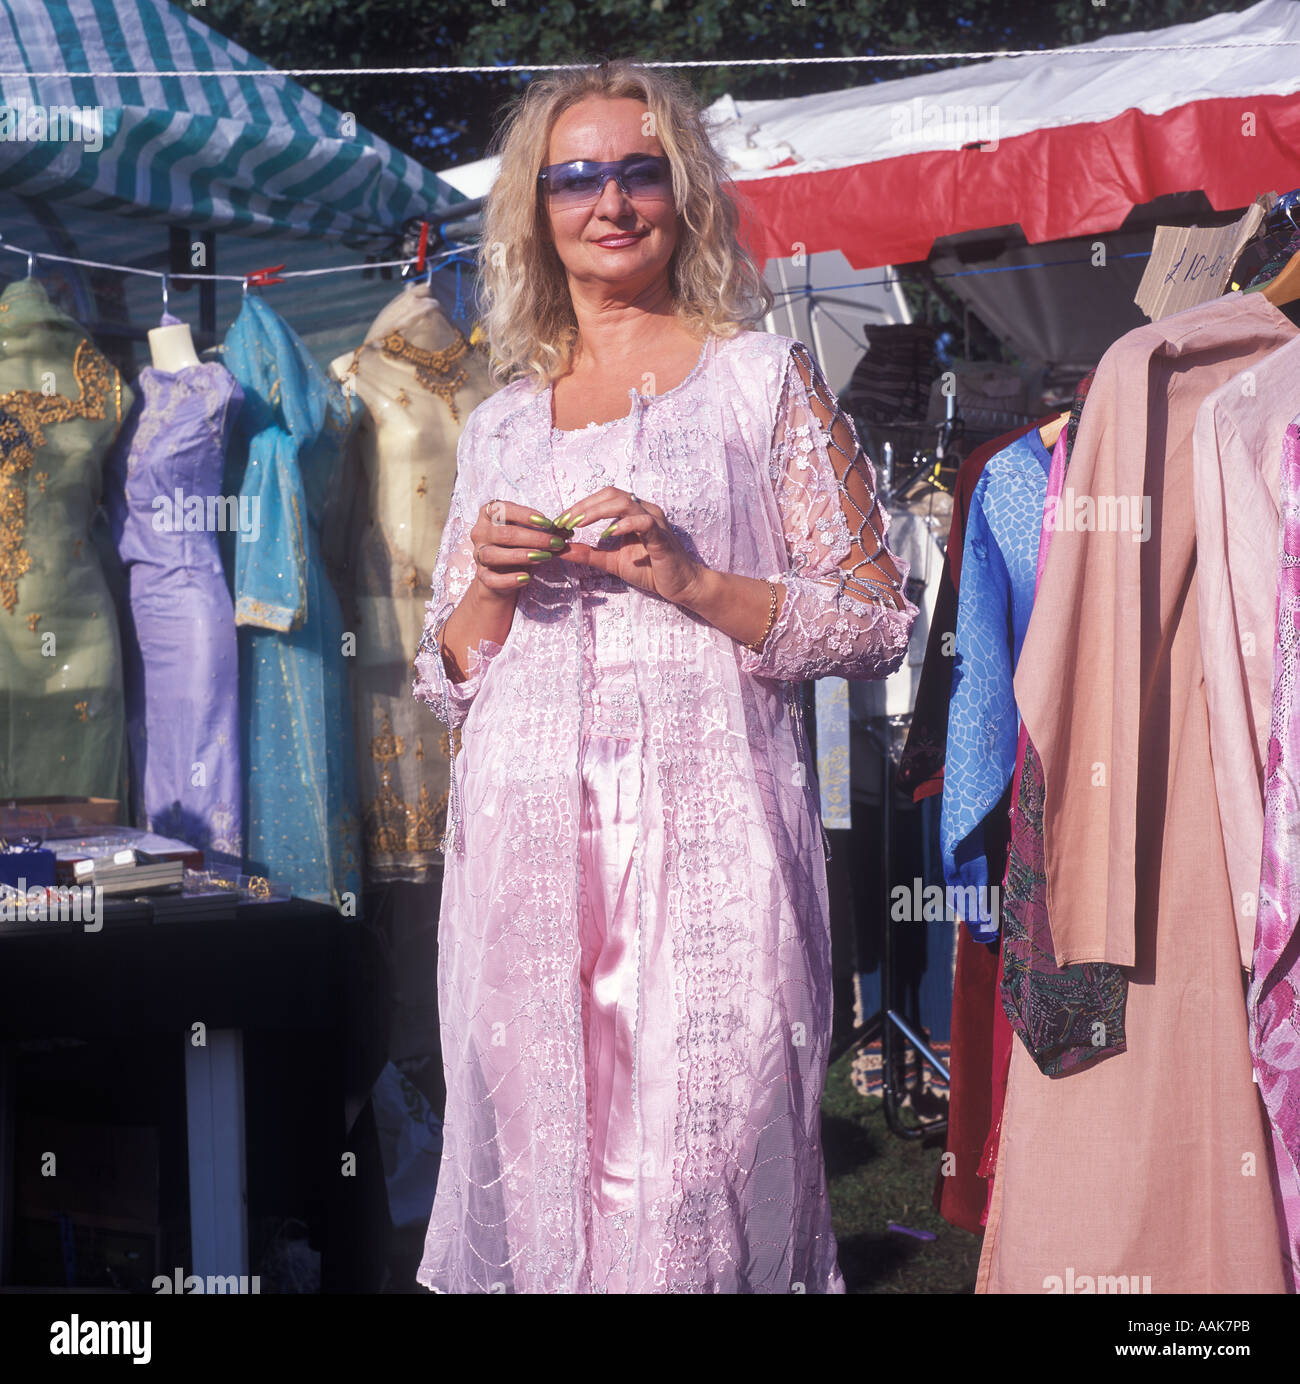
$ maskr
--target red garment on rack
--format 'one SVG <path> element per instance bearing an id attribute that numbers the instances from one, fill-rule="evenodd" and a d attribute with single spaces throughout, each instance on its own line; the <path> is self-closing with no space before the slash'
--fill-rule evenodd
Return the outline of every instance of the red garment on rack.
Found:
<path id="1" fill-rule="evenodd" d="M 984 1221 L 992 1182 L 980 1173 L 990 1132 L 999 1119 L 1012 1034 L 998 996 L 999 948 L 975 941 L 963 926 L 958 935 L 951 1028 L 950 1096 L 946 1152 L 934 1192 L 934 1206 L 948 1222 L 978 1234 Z M 914 802 L 942 792 L 948 710 L 952 686 L 952 652 L 956 621 L 965 522 L 974 488 L 989 461 L 1017 439 L 1055 419 L 1054 413 L 974 449 L 961 464 L 955 484 L 952 521 L 918 694 L 898 777 L 899 787 L 912 790 Z M 1005 795 L 985 825 L 989 880 L 1004 878 L 1009 840 L 1009 796 Z"/>
<path id="2" fill-rule="evenodd" d="M 1000 1002 L 1000 945 L 976 941 L 966 926 L 960 926 L 958 934 L 951 1027 L 950 1096 L 946 1152 L 955 1156 L 945 1160 L 951 1171 L 944 1177 L 942 1166 L 934 1192 L 934 1206 L 949 1223 L 978 1234 L 984 1224 L 992 1186 L 993 1165 L 988 1162 L 989 1149 L 996 1159 L 996 1135 L 1000 1123 L 1013 1034 Z M 997 811 L 986 820 L 986 852 L 991 879 L 1004 877 L 1009 841 L 1009 797 L 1002 798 Z"/>

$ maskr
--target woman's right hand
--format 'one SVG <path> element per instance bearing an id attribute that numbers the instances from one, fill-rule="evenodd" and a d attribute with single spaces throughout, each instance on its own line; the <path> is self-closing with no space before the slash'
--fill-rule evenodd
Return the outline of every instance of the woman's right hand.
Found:
<path id="1" fill-rule="evenodd" d="M 493 500 L 483 506 L 470 532 L 475 558 L 475 583 L 480 593 L 514 602 L 529 572 L 541 563 L 565 551 L 568 545 L 562 533 L 547 518 L 531 508 L 507 501 Z"/>
<path id="2" fill-rule="evenodd" d="M 549 520 L 531 508 L 511 502 L 493 500 L 484 505 L 468 534 L 474 557 L 474 577 L 442 630 L 441 645 L 444 666 L 451 681 L 459 683 L 466 679 L 470 652 L 485 639 L 503 646 L 511 630 L 519 592 L 525 585 L 530 569 L 567 549 L 568 542 Z"/>

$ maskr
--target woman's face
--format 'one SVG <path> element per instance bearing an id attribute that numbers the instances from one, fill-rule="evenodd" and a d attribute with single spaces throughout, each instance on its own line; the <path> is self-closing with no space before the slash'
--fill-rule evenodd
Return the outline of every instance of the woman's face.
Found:
<path id="1" fill-rule="evenodd" d="M 552 207 L 544 196 L 544 205 L 556 251 L 572 281 L 618 288 L 620 296 L 640 293 L 665 276 L 678 239 L 677 213 L 671 196 L 629 198 L 612 178 L 592 205 L 565 208 Z M 657 135 L 644 133 L 651 124 L 647 107 L 636 99 L 589 97 L 561 113 L 552 130 L 545 164 L 552 165 L 577 160 L 613 162 L 638 154 L 665 154 Z"/>

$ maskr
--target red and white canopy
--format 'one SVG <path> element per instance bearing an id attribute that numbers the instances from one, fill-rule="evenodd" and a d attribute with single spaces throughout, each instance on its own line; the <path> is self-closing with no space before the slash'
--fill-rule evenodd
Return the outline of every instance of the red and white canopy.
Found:
<path id="1" fill-rule="evenodd" d="M 748 205 L 750 244 L 763 260 L 838 248 L 857 269 L 924 260 L 939 236 L 1019 223 L 1030 244 L 1117 229 L 1133 207 L 1165 194 L 1202 190 L 1217 211 L 1248 205 L 1262 191 L 1284 192 L 1300 185 L 1300 46 L 1277 46 L 1279 39 L 1300 43 L 1300 2 L 1264 0 L 1248 10 L 1151 32 L 1120 35 L 1041 56 L 1006 58 L 834 93 L 781 100 L 739 101 L 724 96 L 710 108 L 716 145 L 731 159 L 737 186 Z M 1118 55 L 1095 48 L 1135 50 Z"/>
<path id="2" fill-rule="evenodd" d="M 1034 56 L 1002 59 L 820 95 L 765 101 L 718 100 L 707 111 L 716 146 L 727 156 L 749 216 L 750 243 L 762 261 L 838 249 L 858 269 L 925 260 L 938 237 L 1019 223 L 1030 244 L 1115 230 L 1136 207 L 1165 194 L 1203 191 L 1217 211 L 1246 206 L 1262 191 L 1285 192 L 1300 185 L 1300 2 L 1264 0 L 1248 10 L 1155 31 L 1126 34 Z M 485 195 L 496 176 L 497 160 L 488 159 L 446 170 L 438 175 L 468 198 Z"/>

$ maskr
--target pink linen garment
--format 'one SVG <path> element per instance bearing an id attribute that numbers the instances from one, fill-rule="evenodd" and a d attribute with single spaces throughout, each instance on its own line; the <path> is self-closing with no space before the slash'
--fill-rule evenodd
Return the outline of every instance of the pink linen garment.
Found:
<path id="1" fill-rule="evenodd" d="M 1251 1043 L 1257 1077 L 1272 1120 L 1291 1273 L 1296 1290 L 1300 1292 L 1300 956 L 1296 923 L 1300 913 L 1300 715 L 1295 714 L 1300 658 L 1300 418 L 1285 429 L 1280 466 L 1281 519 L 1279 526 L 1275 641 L 1269 742 L 1266 753 L 1264 828 L 1254 970 L 1248 997 Z"/>
<path id="2" fill-rule="evenodd" d="M 1293 934 L 1296 908 L 1294 849 L 1286 846 L 1295 824 L 1287 818 L 1288 772 L 1280 748 L 1288 743 L 1292 686 L 1289 653 L 1297 632 L 1287 629 L 1289 572 L 1282 489 L 1284 439 L 1300 405 L 1300 328 L 1292 327 L 1293 339 L 1209 395 L 1198 411 L 1195 437 L 1197 542 L 1200 555 L 1200 622 L 1215 781 L 1244 964 L 1255 971 L 1248 999 L 1250 1043 L 1259 1087 L 1269 1111 L 1279 1191 L 1281 1227 L 1293 1290 L 1300 1290 L 1300 1026 L 1289 965 L 1281 959 Z"/>
<path id="3" fill-rule="evenodd" d="M 1243 967 L 1250 970 L 1255 940 L 1263 829 L 1264 776 L 1273 665 L 1273 630 L 1278 591 L 1279 486 L 1283 436 L 1300 406 L 1300 328 L 1292 327 L 1290 341 L 1214 390 L 1198 408 L 1194 436 L 1194 499 L 1198 560 L 1199 622 L 1215 786 Z"/>
<path id="4" fill-rule="evenodd" d="M 1200 637 L 1191 444 L 1196 412 L 1207 393 L 1292 339 L 1292 324 L 1260 298 L 1233 294 L 1126 334 L 1103 357 L 1085 406 L 1016 679 L 1017 702 L 1044 767 L 1048 914 L 1058 962 L 1103 961 L 1130 966 L 1126 1052 L 1057 1080 L 1043 1076 L 1020 1045 L 1013 1047 L 994 1189 L 977 1285 L 980 1291 L 1057 1293 L 1081 1278 L 1155 1292 L 1283 1292 L 1286 1284 L 1275 1206 L 1268 1124 L 1251 1072 L 1239 943 L 1216 798 Z M 1120 496 L 1151 501 L 1150 538 L 1142 542 L 1140 524 L 1118 524 Z"/>
<path id="5" fill-rule="evenodd" d="M 711 569 L 783 581 L 785 604 L 759 655 L 680 607 L 631 587 L 604 593 L 625 617 L 634 697 L 633 759 L 587 732 L 610 670 L 594 667 L 583 569 L 557 558 L 535 566 L 504 644 L 480 643 L 463 684 L 450 684 L 437 651 L 441 628 L 473 578 L 469 530 L 483 504 L 503 498 L 552 517 L 594 487 L 551 469 L 551 392 L 516 381 L 474 411 L 461 438 L 456 488 L 434 579 L 414 689 L 462 739 L 453 766 L 440 937 L 439 995 L 448 1096 L 442 1166 L 418 1281 L 445 1292 L 843 1292 L 828 1206 L 818 1118 L 831 1026 L 829 915 L 816 789 L 794 695 L 800 678 L 885 676 L 903 660 L 916 608 L 893 609 L 855 596 L 841 567 L 875 551 L 855 541 L 864 501 L 881 536 L 888 521 L 874 502 L 874 473 L 859 452 L 846 490 L 796 364 L 801 362 L 822 400 L 835 403 L 802 344 L 786 338 L 749 332 L 709 340 L 688 380 L 662 396 L 634 396 L 626 425 L 625 488 L 661 507 L 689 550 Z M 608 520 L 578 529 L 576 540 L 595 543 Z M 610 1090 L 608 1119 L 594 1106 Z"/>

